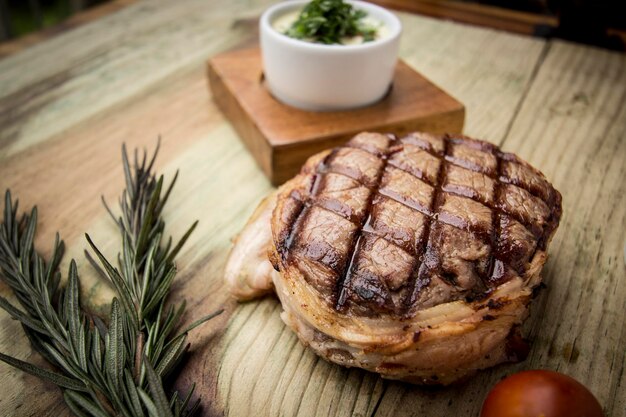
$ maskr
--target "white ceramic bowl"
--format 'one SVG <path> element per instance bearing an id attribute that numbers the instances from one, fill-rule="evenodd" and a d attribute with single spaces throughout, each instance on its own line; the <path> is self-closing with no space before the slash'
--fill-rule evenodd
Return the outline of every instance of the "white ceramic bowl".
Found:
<path id="1" fill-rule="evenodd" d="M 295 0 L 276 4 L 265 11 L 260 19 L 261 44 L 265 81 L 274 97 L 289 105 L 303 109 L 318 111 L 343 110 L 365 106 L 377 102 L 386 94 L 390 86 L 397 60 L 399 40 L 402 29 L 399 19 L 392 13 L 381 7 L 361 1 L 347 1 L 357 8 L 365 10 L 369 16 L 383 23 L 389 29 L 386 37 L 365 43 L 353 45 L 329 45 L 313 43 L 291 38 L 277 31 L 271 26 L 275 19 L 287 13 L 303 8 L 309 0 Z"/>

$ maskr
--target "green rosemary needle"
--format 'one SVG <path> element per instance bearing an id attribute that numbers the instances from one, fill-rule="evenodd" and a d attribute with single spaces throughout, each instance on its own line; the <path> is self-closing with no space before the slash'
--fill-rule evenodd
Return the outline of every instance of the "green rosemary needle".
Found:
<path id="1" fill-rule="evenodd" d="M 181 331 L 180 321 L 185 309 L 184 302 L 177 306 L 167 304 L 166 299 L 176 273 L 174 259 L 197 224 L 192 225 L 177 244 L 173 246 L 171 238 L 163 242 L 165 224 L 162 212 L 177 178 L 177 174 L 164 192 L 163 176 L 157 177 L 152 171 L 159 145 L 150 160 L 145 150 L 140 159 L 137 150 L 131 167 L 125 146 L 122 153 L 126 187 L 120 198 L 121 215 L 116 217 L 105 203 L 106 208 L 118 226 L 123 242 L 116 267 L 104 257 L 90 237 L 85 236 L 99 263 L 86 252 L 89 260 L 102 277 L 110 281 L 115 288 L 116 296 L 112 301 L 108 324 L 83 310 L 80 304 L 80 283 L 76 262 L 71 261 L 65 287 L 60 288 L 61 274 L 58 269 L 65 248 L 57 233 L 50 259 L 45 259 L 33 248 L 38 218 L 36 207 L 18 219 L 18 201 L 13 202 L 10 191 L 6 191 L 3 221 L 0 225 L 0 275 L 16 296 L 21 309 L 0 296 L 0 307 L 21 324 L 32 345 L 56 370 L 47 370 L 0 353 L 0 360 L 24 371 L 54 383 L 62 389 L 65 402 L 76 416 L 173 417 L 188 417 L 198 410 L 200 400 L 190 403 L 194 388 L 182 399 L 175 393 L 168 400 L 163 384 L 163 379 L 176 368 L 189 346 L 186 340 L 187 332 L 221 312 L 202 318 Z"/>

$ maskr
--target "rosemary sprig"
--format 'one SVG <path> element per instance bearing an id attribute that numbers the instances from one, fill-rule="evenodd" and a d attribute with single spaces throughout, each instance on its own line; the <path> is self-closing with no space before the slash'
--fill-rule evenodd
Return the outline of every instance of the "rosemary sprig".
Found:
<path id="1" fill-rule="evenodd" d="M 325 44 L 339 44 L 344 37 L 362 36 L 365 43 L 374 40 L 377 29 L 366 25 L 361 20 L 367 16 L 367 12 L 355 8 L 342 0 L 313 0 L 303 8 L 297 19 L 286 32 L 287 36 L 298 39 L 303 39 Z"/>
<path id="2" fill-rule="evenodd" d="M 78 416 L 189 417 L 198 410 L 199 400 L 190 403 L 194 388 L 181 400 L 176 392 L 167 400 L 163 384 L 164 378 L 173 371 L 189 347 L 185 337 L 191 329 L 217 315 L 220 311 L 199 320 L 176 334 L 186 305 L 165 305 L 176 271 L 174 259 L 197 224 L 192 225 L 177 244 L 173 246 L 171 237 L 163 244 L 164 223 L 162 212 L 177 178 L 163 191 L 163 176 L 157 177 L 152 170 L 159 146 L 148 162 L 147 151 L 139 158 L 136 150 L 132 167 L 124 146 L 122 153 L 126 187 L 120 199 L 121 216 L 115 217 L 105 202 L 105 207 L 118 225 L 122 238 L 122 251 L 118 255 L 117 268 L 105 258 L 87 234 L 87 240 L 100 263 L 96 263 L 86 251 L 87 257 L 101 275 L 112 283 L 117 295 L 112 301 L 108 326 L 97 316 L 88 315 L 80 306 L 80 282 L 75 261 L 70 262 L 66 287 L 60 288 L 61 274 L 58 269 L 65 247 L 57 234 L 50 259 L 45 259 L 33 248 L 37 222 L 37 207 L 18 219 L 18 202 L 13 203 L 10 191 L 5 194 L 4 220 L 0 225 L 0 274 L 15 294 L 22 308 L 16 307 L 0 296 L 0 306 L 21 324 L 32 345 L 58 372 L 44 369 L 0 353 L 0 360 L 24 371 L 54 383 L 62 389 L 66 404 Z"/>

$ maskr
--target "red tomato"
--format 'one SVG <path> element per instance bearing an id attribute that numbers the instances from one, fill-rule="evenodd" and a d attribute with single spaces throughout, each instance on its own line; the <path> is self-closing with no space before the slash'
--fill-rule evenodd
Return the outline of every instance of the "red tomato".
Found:
<path id="1" fill-rule="evenodd" d="M 485 417 L 603 417 L 602 409 L 597 400 L 587 388 L 573 378 L 553 371 L 543 370 L 532 370 L 511 375 L 494 386 L 483 403 L 480 416 Z"/>

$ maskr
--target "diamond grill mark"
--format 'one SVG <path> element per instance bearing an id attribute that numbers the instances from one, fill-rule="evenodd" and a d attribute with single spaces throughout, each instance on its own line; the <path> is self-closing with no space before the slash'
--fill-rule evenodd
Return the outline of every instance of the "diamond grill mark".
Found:
<path id="1" fill-rule="evenodd" d="M 414 305 L 420 292 L 427 286 L 431 275 L 442 268 L 438 245 L 432 231 L 445 225 L 469 232 L 475 238 L 487 244 L 490 248 L 488 268 L 478 274 L 484 286 L 493 285 L 503 279 L 506 265 L 498 256 L 501 235 L 500 226 L 503 216 L 515 220 L 527 229 L 535 232 L 537 244 L 533 251 L 545 244 L 545 236 L 551 234 L 555 216 L 560 217 L 560 200 L 555 211 L 555 201 L 560 199 L 558 193 L 549 186 L 547 204 L 545 191 L 533 185 L 529 185 L 519 178 L 508 178 L 503 171 L 504 162 L 519 165 L 514 156 L 502 152 L 495 146 L 487 143 L 444 136 L 442 149 L 438 149 L 435 142 L 428 143 L 419 138 L 391 139 L 383 150 L 364 142 L 350 143 L 342 148 L 335 149 L 317 168 L 314 184 L 301 209 L 290 224 L 287 252 L 293 240 L 303 226 L 304 220 L 311 207 L 317 207 L 347 219 L 357 228 L 349 247 L 344 267 L 340 271 L 336 283 L 334 304 L 336 309 L 343 309 L 348 299 L 352 277 L 362 246 L 369 235 L 382 239 L 414 257 L 414 270 L 406 284 L 409 290 L 402 304 L 407 311 Z M 380 204 L 381 198 L 389 199 L 425 216 L 425 227 L 418 245 L 412 250 L 377 231 L 371 226 L 373 205 Z M 349 177 L 370 191 L 361 216 L 355 216 L 347 205 L 321 200 L 319 189 L 324 177 L 330 174 Z M 541 230 L 504 206 L 500 202 L 503 184 L 514 184 L 550 206 L 550 216 Z M 486 207 L 491 211 L 491 225 L 483 232 L 440 210 L 447 196 L 456 196 L 473 201 Z M 390 169 L 399 171 L 433 188 L 429 207 L 406 199 L 381 185 L 382 179 Z M 455 166 L 478 173 L 493 181 L 493 200 L 488 201 L 472 190 L 447 184 L 447 171 Z M 403 151 L 405 146 L 418 146 L 420 150 L 437 159 L 439 163 L 436 179 L 432 181 L 432 171 L 429 175 L 420 166 L 418 171 L 391 160 L 394 154 Z M 366 176 L 353 168 L 332 165 L 335 157 L 347 148 L 365 152 L 381 161 L 376 173 L 368 172 Z M 494 158 L 485 167 L 470 159 L 484 155 Z M 509 169 L 521 171 L 527 167 L 510 165 Z M 469 161 L 462 160 L 464 151 Z M 468 147 L 459 150 L 459 145 Z"/>
<path id="2" fill-rule="evenodd" d="M 374 198 L 378 191 L 378 187 L 387 165 L 389 156 L 389 145 L 381 156 L 383 162 L 377 174 L 377 179 L 375 188 L 371 189 L 371 193 L 367 200 L 365 213 L 368 213 L 363 218 L 357 233 L 353 240 L 351 251 L 348 252 L 350 259 L 337 282 L 337 288 L 336 292 L 337 296 L 335 307 L 338 310 L 342 309 L 347 299 L 347 286 L 350 282 L 351 274 L 361 246 L 363 237 L 364 227 L 369 224 L 371 216 L 370 212 L 372 207 Z"/>
<path id="3" fill-rule="evenodd" d="M 497 258 L 495 253 L 499 244 L 500 232 L 500 218 L 501 214 L 499 210 L 492 208 L 492 223 L 490 240 L 491 252 L 489 263 L 489 267 L 487 276 L 480 276 L 483 282 L 487 287 L 494 277 L 494 272 L 499 271 L 496 266 Z M 494 184 L 494 205 L 499 201 L 501 184 L 497 179 Z M 502 167 L 502 160 L 494 151 L 493 154 L 497 157 L 496 178 L 500 178 Z"/>
<path id="4" fill-rule="evenodd" d="M 408 295 L 405 299 L 404 306 L 405 310 L 410 309 L 415 304 L 418 294 L 429 282 L 427 274 L 438 265 L 433 265 L 433 257 L 435 249 L 431 243 L 431 233 L 433 226 L 438 220 L 438 209 L 441 204 L 442 192 L 442 188 L 446 178 L 447 165 L 442 162 L 439 167 L 435 189 L 430 210 L 432 214 L 426 226 L 426 231 L 423 239 L 424 245 L 422 252 L 424 256 L 417 270 L 417 274 L 413 272 L 409 285 L 411 289 Z M 443 137 L 444 144 L 443 157 L 445 158 L 449 151 L 449 140 L 447 136 Z"/>

